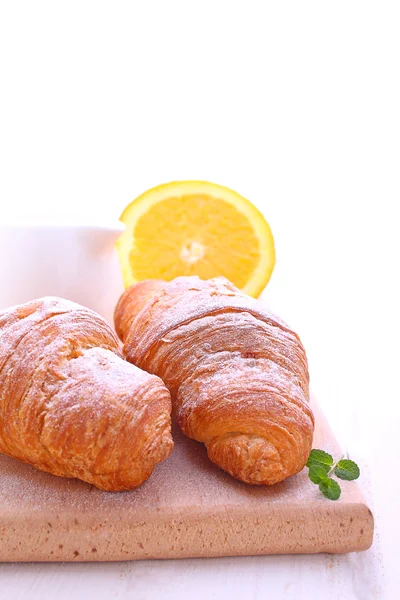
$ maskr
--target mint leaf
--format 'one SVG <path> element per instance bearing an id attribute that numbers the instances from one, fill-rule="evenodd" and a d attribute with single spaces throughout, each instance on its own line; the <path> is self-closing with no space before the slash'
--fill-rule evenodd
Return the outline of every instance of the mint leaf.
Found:
<path id="1" fill-rule="evenodd" d="M 335 475 L 341 479 L 346 480 L 354 480 L 358 478 L 360 474 L 360 470 L 358 466 L 353 460 L 344 459 L 339 461 L 334 471 Z"/>
<path id="2" fill-rule="evenodd" d="M 334 463 L 333 457 L 329 454 L 322 450 L 316 449 L 311 450 L 311 451 L 307 461 L 306 466 L 310 467 L 314 464 L 318 464 L 324 468 L 327 473 Z"/>
<path id="3" fill-rule="evenodd" d="M 327 472 L 323 466 L 316 464 L 318 463 L 313 463 L 310 467 L 308 476 L 313 483 L 318 484 L 322 481 L 326 479 L 327 479 Z"/>
<path id="4" fill-rule="evenodd" d="M 312 461 L 314 462 L 309 462 L 307 465 L 309 468 L 310 469 L 315 466 L 317 466 L 323 469 L 326 474 L 328 474 L 331 468 L 329 465 L 321 463 L 316 462 Z"/>
<path id="5" fill-rule="evenodd" d="M 331 500 L 337 500 L 341 494 L 341 489 L 339 483 L 330 477 L 334 474 L 339 478 L 345 480 L 353 480 L 358 478 L 360 474 L 360 470 L 358 466 L 354 461 L 347 459 L 334 460 L 332 456 L 323 450 L 317 449 L 312 449 L 309 455 L 306 465 L 309 469 L 308 475 L 310 479 L 314 484 L 318 485 L 321 492 L 324 496 Z"/>
<path id="6" fill-rule="evenodd" d="M 338 483 L 334 480 L 330 478 L 326 478 L 320 482 L 319 487 L 320 491 L 324 494 L 324 496 L 332 500 L 336 500 L 340 497 L 341 489 Z"/>

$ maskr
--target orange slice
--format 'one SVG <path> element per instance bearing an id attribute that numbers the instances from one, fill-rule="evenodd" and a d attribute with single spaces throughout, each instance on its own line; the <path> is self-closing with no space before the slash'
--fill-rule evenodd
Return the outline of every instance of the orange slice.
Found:
<path id="1" fill-rule="evenodd" d="M 160 279 L 169 280 L 182 275 L 197 275 L 203 279 L 222 275 L 251 296 L 257 297 L 269 281 L 275 262 L 274 242 L 271 230 L 263 215 L 249 201 L 229 188 L 203 181 L 181 181 L 161 185 L 149 190 L 131 202 L 122 213 L 120 218 L 127 228 L 117 242 L 117 248 L 126 287 L 145 279 Z"/>

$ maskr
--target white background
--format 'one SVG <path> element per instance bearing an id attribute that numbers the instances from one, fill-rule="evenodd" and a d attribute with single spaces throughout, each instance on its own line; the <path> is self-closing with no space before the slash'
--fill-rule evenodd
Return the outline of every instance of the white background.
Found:
<path id="1" fill-rule="evenodd" d="M 399 224 L 398 220 L 400 145 L 400 23 L 398 2 L 337 2 L 173 1 L 0 1 L 0 218 L 77 215 L 83 219 L 115 219 L 130 200 L 150 186 L 176 179 L 206 179 L 230 186 L 258 204 L 271 224 L 277 245 L 277 267 L 265 294 L 274 308 L 300 332 L 308 352 L 313 387 L 345 450 L 362 465 L 361 484 L 377 518 L 374 547 L 366 553 L 341 557 L 277 557 L 81 565 L 0 565 L 0 598 L 197 598 L 277 598 L 398 599 L 399 477 L 398 473 L 399 389 Z"/>

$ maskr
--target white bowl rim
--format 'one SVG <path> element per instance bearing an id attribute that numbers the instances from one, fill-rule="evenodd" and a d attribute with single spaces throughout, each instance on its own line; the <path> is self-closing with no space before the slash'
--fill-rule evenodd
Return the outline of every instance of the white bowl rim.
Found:
<path id="1" fill-rule="evenodd" d="M 120 221 L 107 221 L 91 222 L 79 221 L 64 219 L 66 220 L 28 220 L 24 221 L 12 220 L 4 222 L 0 222 L 0 230 L 12 230 L 23 229 L 44 230 L 61 229 L 94 230 L 105 230 L 119 232 L 124 232 L 126 228 L 125 224 Z"/>

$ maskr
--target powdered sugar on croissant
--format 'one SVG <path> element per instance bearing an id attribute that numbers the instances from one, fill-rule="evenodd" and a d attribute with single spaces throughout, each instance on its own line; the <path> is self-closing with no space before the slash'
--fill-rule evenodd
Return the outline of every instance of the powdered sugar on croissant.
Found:
<path id="1" fill-rule="evenodd" d="M 0 451 L 43 470 L 61 476 L 79 478 L 105 490 L 115 491 L 135 488 L 149 477 L 155 465 L 169 455 L 173 446 L 170 430 L 171 396 L 160 379 L 141 370 L 123 360 L 119 342 L 111 328 L 99 315 L 79 305 L 57 298 L 45 298 L 0 312 Z"/>
<path id="2" fill-rule="evenodd" d="M 143 282 L 125 292 L 116 308 L 116 326 L 125 341 L 124 350 L 127 360 L 162 378 L 171 392 L 178 422 L 186 435 L 205 444 L 211 460 L 238 479 L 253 484 L 274 484 L 303 469 L 311 448 L 314 422 L 309 403 L 309 379 L 305 351 L 297 335 L 282 321 L 271 313 L 258 301 L 245 295 L 223 278 L 203 281 L 196 277 L 180 277 L 171 282 Z"/>

